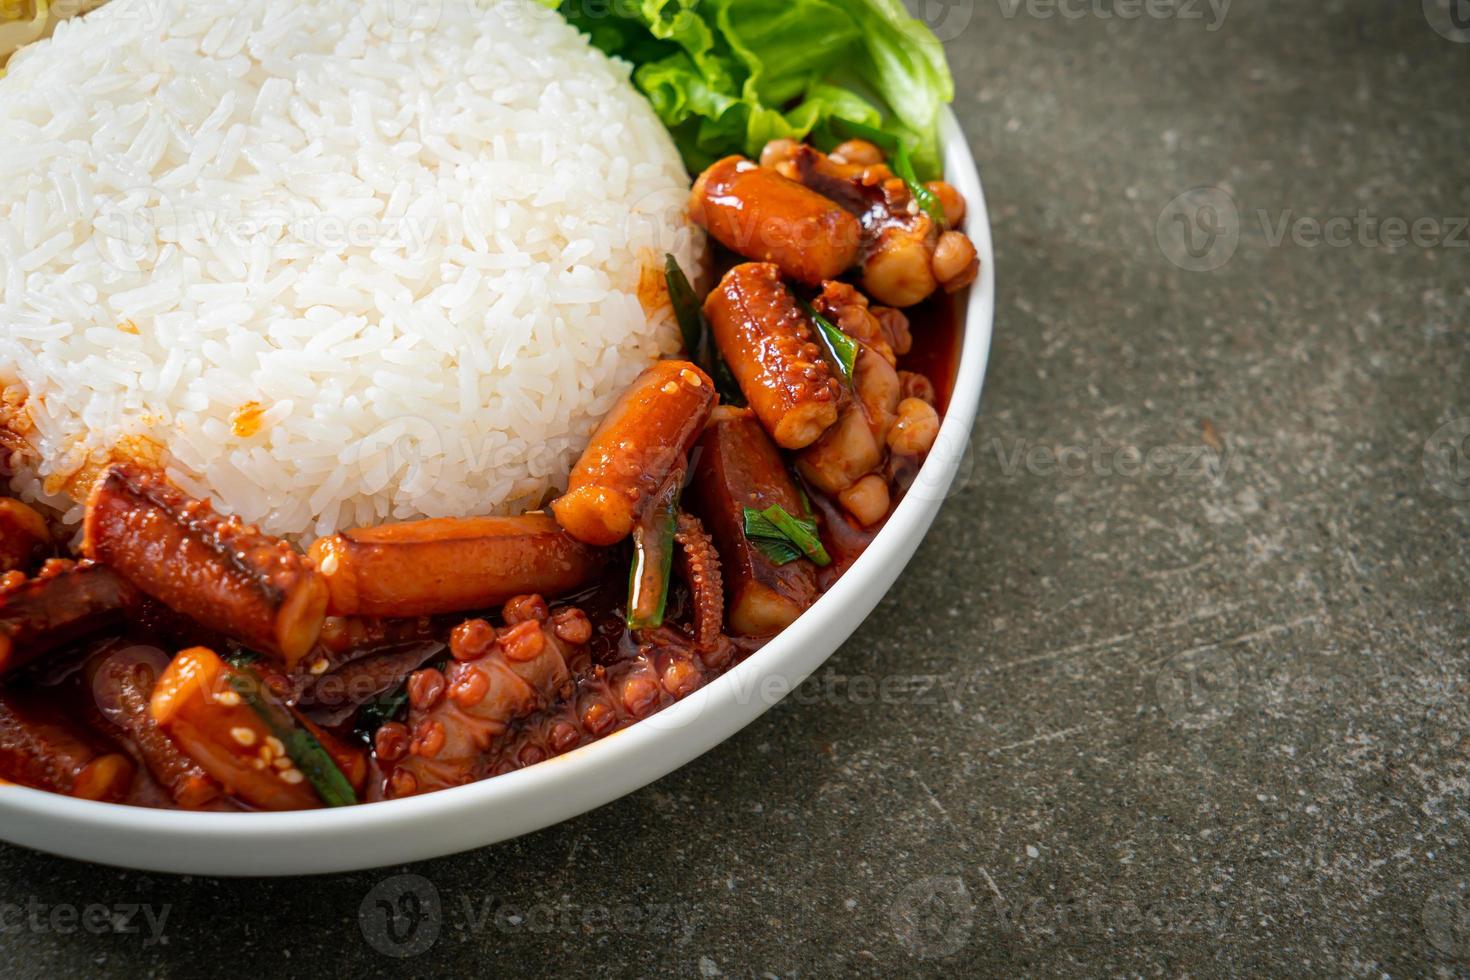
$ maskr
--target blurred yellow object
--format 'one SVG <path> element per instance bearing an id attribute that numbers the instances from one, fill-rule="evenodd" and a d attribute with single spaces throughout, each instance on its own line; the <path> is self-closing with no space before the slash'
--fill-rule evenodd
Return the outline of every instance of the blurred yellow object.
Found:
<path id="1" fill-rule="evenodd" d="M 19 48 L 39 38 L 45 33 L 49 16 L 49 6 L 47 0 L 0 0 L 0 64 L 2 64 Z"/>

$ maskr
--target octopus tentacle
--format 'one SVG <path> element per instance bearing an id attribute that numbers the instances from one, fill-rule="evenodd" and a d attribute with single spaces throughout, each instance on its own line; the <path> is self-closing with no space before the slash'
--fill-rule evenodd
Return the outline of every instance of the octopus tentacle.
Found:
<path id="1" fill-rule="evenodd" d="M 675 541 L 680 547 L 679 567 L 692 596 L 694 637 L 697 647 L 702 650 L 713 649 L 723 635 L 724 601 L 720 560 L 712 539 L 697 517 L 682 511 L 678 516 L 675 533 Z"/>
<path id="2" fill-rule="evenodd" d="M 86 669 L 94 701 L 90 712 L 95 727 L 112 736 L 119 743 L 130 747 L 135 757 L 180 806 L 193 809 L 205 806 L 221 796 L 222 787 L 164 733 L 150 713 L 149 706 L 156 681 L 167 667 L 167 656 L 155 648 L 120 648 L 113 643 L 89 659 Z"/>
<path id="3" fill-rule="evenodd" d="M 451 633 L 450 648 L 454 661 L 444 673 L 430 667 L 416 672 L 409 680 L 410 713 L 406 727 L 392 722 L 381 727 L 376 739 L 380 762 L 397 763 L 388 779 L 387 796 L 400 797 L 471 782 L 484 754 L 509 730 L 513 723 L 558 701 L 572 687 L 568 659 L 575 656 L 573 640 L 584 634 L 570 616 L 553 622 L 540 597 L 521 597 L 506 604 L 508 626 L 497 630 L 484 620 L 468 620 Z"/>

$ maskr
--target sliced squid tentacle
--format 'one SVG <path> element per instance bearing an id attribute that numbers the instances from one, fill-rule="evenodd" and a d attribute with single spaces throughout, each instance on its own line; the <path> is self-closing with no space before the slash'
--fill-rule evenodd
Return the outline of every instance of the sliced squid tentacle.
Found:
<path id="1" fill-rule="evenodd" d="M 18 578 L 0 591 L 0 678 L 55 650 L 119 621 L 125 611 L 136 606 L 140 596 L 133 587 L 109 568 L 87 561 L 77 563 L 53 558 L 35 578 Z"/>
<path id="2" fill-rule="evenodd" d="M 684 461 L 687 452 L 699 434 L 718 397 L 707 373 L 688 361 L 661 360 L 644 372 L 609 411 L 570 474 L 568 491 L 550 505 L 558 523 L 579 541 L 598 546 L 612 545 L 629 536 L 645 502 Z"/>
<path id="3" fill-rule="evenodd" d="M 0 693 L 0 777 L 31 787 L 91 800 L 117 801 L 125 796 L 135 773 L 135 766 L 126 756 L 100 746 L 83 731 L 74 728 L 54 712 L 44 710 L 30 699 L 14 692 Z"/>
<path id="4" fill-rule="evenodd" d="M 744 509 L 762 510 L 775 505 L 798 517 L 804 511 L 802 500 L 780 454 L 750 411 L 723 407 L 716 412 L 696 448 L 696 461 L 689 499 L 691 508 L 701 517 L 719 553 L 729 631 L 742 636 L 768 636 L 785 627 L 814 602 L 818 593 L 816 572 L 810 561 L 798 560 L 778 565 L 749 541 L 744 532 Z"/>
<path id="5" fill-rule="evenodd" d="M 330 591 L 329 611 L 334 615 L 406 617 L 488 608 L 529 592 L 556 596 L 586 585 L 601 567 L 601 555 L 565 533 L 549 515 L 532 513 L 523 516 L 423 520 L 351 530 L 317 540 L 309 550 Z"/>
<path id="6" fill-rule="evenodd" d="M 779 268 L 769 263 L 745 263 L 730 270 L 707 298 L 704 307 L 715 340 L 751 407 L 778 445 L 787 449 L 800 449 L 814 442 L 836 420 L 841 389 L 818 344 L 811 323 L 781 279 Z"/>
<path id="7" fill-rule="evenodd" d="M 116 463 L 101 474 L 93 488 L 87 505 L 83 548 L 88 557 L 110 565 L 145 593 L 207 625 L 283 662 L 289 670 L 310 651 L 320 632 L 328 596 L 326 585 L 309 560 L 285 543 L 237 520 L 218 516 L 207 502 L 192 499 L 167 482 L 160 473 Z"/>
<path id="8" fill-rule="evenodd" d="M 813 286 L 838 276 L 857 262 L 862 230 L 857 219 L 833 201 L 770 168 L 761 167 L 739 156 L 722 159 L 705 170 L 695 182 L 690 199 L 690 216 L 722 244 L 738 254 L 757 261 L 774 263 L 788 277 Z"/>

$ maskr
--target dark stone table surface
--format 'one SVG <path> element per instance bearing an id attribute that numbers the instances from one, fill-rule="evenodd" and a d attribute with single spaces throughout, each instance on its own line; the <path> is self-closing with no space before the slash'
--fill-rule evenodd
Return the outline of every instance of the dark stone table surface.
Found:
<path id="1" fill-rule="evenodd" d="M 983 171 L 997 242 L 998 312 L 989 379 L 961 481 L 902 580 L 810 685 L 700 761 L 604 809 L 508 844 L 414 866 L 308 880 L 218 880 L 125 873 L 0 846 L 0 910 L 31 909 L 0 917 L 0 972 L 13 976 L 644 975 L 734 976 L 1119 974 L 1454 975 L 1470 970 L 1470 628 L 1465 583 L 1470 566 L 1470 42 L 1470 4 L 1387 0 L 924 0 L 954 60 L 958 110 Z M 438 897 L 438 914 L 408 939 L 385 932 L 375 901 L 406 890 Z M 72 918 L 96 905 L 143 908 L 97 935 Z"/>

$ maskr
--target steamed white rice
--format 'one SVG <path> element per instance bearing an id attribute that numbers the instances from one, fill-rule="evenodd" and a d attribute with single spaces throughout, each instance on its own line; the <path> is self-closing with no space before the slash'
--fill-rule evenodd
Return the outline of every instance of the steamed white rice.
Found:
<path id="1" fill-rule="evenodd" d="M 111 457 L 156 453 L 178 484 L 275 533 L 313 537 L 339 528 L 416 517 L 521 512 L 559 488 L 597 420 L 648 362 L 678 347 L 678 331 L 657 285 L 664 251 L 694 269 L 703 246 L 682 215 L 689 180 L 667 133 L 627 80 L 628 68 L 597 53 L 555 13 L 522 0 L 116 0 L 16 54 L 0 84 L 0 418 L 26 441 L 10 460 L 17 492 L 79 516 L 86 474 Z"/>

